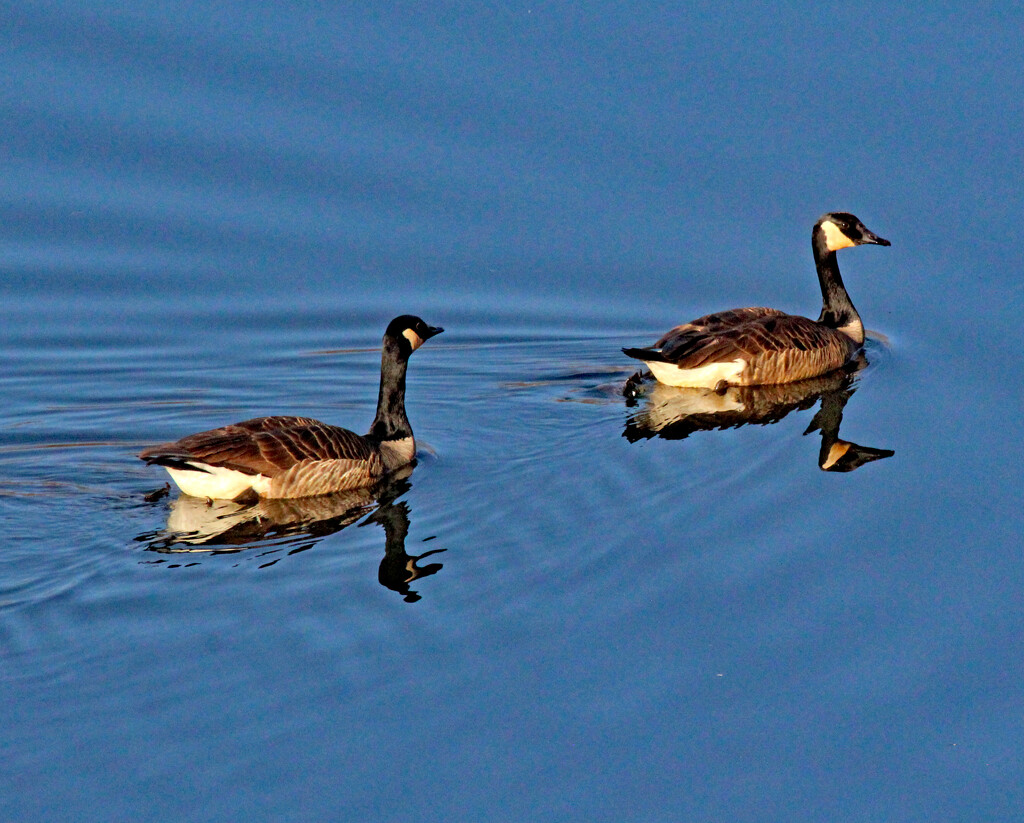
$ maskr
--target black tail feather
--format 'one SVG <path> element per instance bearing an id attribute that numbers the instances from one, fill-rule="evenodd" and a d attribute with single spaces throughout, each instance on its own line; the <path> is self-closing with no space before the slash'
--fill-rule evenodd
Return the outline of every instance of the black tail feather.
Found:
<path id="1" fill-rule="evenodd" d="M 622 348 L 623 353 L 632 358 L 644 361 L 664 362 L 664 358 L 660 350 L 649 348 Z"/>
<path id="2" fill-rule="evenodd" d="M 189 462 L 190 458 L 185 457 L 178 455 L 166 455 L 158 454 L 144 453 L 139 457 L 149 465 L 157 465 L 178 470 L 202 472 L 203 473 L 212 473 L 207 470 Z"/>

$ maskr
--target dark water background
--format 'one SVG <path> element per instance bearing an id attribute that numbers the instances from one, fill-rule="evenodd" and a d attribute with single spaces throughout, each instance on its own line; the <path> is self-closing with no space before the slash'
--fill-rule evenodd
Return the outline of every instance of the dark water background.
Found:
<path id="1" fill-rule="evenodd" d="M 1017 820 L 1023 803 L 1021 417 L 1022 11 L 1005 6 L 798 4 L 439 4 L 373 11 L 359 4 L 22 2 L 0 4 L 0 525 L 0 817 L 6 820 Z M 794 411 L 776 424 L 631 441 L 622 434 L 635 413 L 617 392 L 632 369 L 619 347 L 649 343 L 669 325 L 715 309 L 755 304 L 817 314 L 809 227 L 826 210 L 851 210 L 894 245 L 845 251 L 839 262 L 872 337 L 841 427 L 843 436 L 896 454 L 843 475 L 819 471 L 813 408 Z M 145 500 L 165 479 L 133 457 L 143 446 L 255 414 L 301 413 L 362 430 L 373 417 L 381 332 L 390 316 L 411 311 L 449 330 L 416 353 L 409 375 L 409 415 L 425 450 L 413 474 L 351 516 L 205 549 L 165 538 L 175 499 Z M 432 573 L 398 586 L 387 571 L 434 550 L 418 564 Z"/>

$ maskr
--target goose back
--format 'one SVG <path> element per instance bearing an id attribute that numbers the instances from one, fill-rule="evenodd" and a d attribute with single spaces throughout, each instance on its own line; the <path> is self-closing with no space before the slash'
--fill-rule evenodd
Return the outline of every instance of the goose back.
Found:
<path id="1" fill-rule="evenodd" d="M 670 385 L 685 386 L 714 385 L 718 379 L 726 379 L 730 385 L 747 386 L 790 382 L 818 376 L 842 367 L 857 349 L 856 343 L 846 334 L 801 316 L 791 315 L 777 310 L 758 307 L 732 310 L 709 315 L 671 330 L 659 340 L 654 349 L 644 351 L 645 358 L 658 379 Z M 731 366 L 731 373 L 721 375 L 715 366 Z"/>
<path id="2" fill-rule="evenodd" d="M 368 460 L 374 452 L 373 446 L 366 438 L 346 429 L 326 424 L 311 418 L 288 416 L 273 416 L 256 418 L 187 436 L 175 442 L 152 447 L 139 455 L 142 459 L 152 462 L 154 457 L 178 457 L 253 474 L 275 474 L 288 469 L 302 461 L 335 459 Z"/>
<path id="3" fill-rule="evenodd" d="M 349 430 L 304 417 L 275 416 L 256 418 L 187 436 L 175 442 L 152 447 L 139 455 L 147 462 L 165 466 L 180 486 L 199 496 L 236 496 L 227 493 L 203 494 L 205 487 L 233 489 L 235 483 L 240 484 L 239 493 L 251 488 L 262 496 L 270 498 L 302 497 L 352 489 L 368 485 L 399 463 L 378 444 Z"/>

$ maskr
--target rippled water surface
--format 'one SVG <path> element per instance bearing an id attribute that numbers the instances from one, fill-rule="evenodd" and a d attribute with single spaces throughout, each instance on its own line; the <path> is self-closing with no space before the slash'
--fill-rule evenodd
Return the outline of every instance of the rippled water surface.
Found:
<path id="1" fill-rule="evenodd" d="M 0 818 L 14 820 L 1013 820 L 1024 802 L 1022 662 L 1020 256 L 1021 107 L 1004 81 L 1022 70 L 1010 13 L 798 7 L 766 16 L 744 6 L 467 7 L 445 4 L 407 14 L 337 7 L 26 3 L 5 8 L 0 250 Z M 421 448 L 416 466 L 366 494 L 250 506 L 183 499 L 135 455 L 145 446 L 259 414 L 302 414 L 363 431 L 373 418 L 383 327 L 405 311 L 447 328 L 411 359 L 407 408 Z M 688 392 L 642 383 L 622 393 L 635 368 L 619 349 L 648 344 L 673 324 L 716 309 L 765 304 L 816 316 L 818 295 L 808 241 L 812 222 L 827 209 L 851 210 L 894 245 L 841 252 L 845 280 L 871 332 L 857 370 L 777 392 Z"/>

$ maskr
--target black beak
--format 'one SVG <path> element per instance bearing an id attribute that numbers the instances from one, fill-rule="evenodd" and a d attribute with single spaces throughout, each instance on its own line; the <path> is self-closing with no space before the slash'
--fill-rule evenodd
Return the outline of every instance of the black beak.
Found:
<path id="1" fill-rule="evenodd" d="M 891 242 L 888 240 L 878 236 L 865 228 L 862 234 L 861 244 L 876 244 L 882 246 L 891 246 Z"/>
<path id="2" fill-rule="evenodd" d="M 421 336 L 425 340 L 429 339 L 443 332 L 444 331 L 443 327 L 437 327 L 427 326 L 425 333 Z"/>

